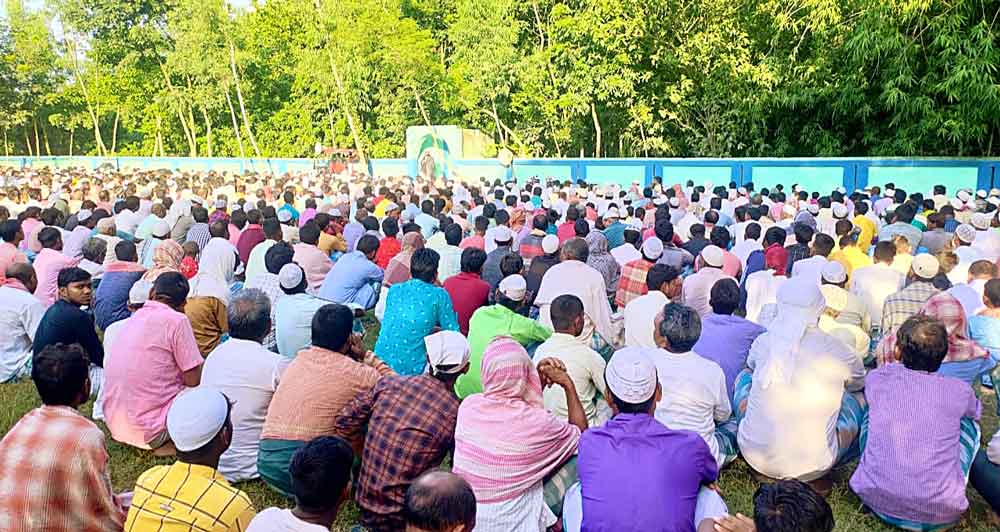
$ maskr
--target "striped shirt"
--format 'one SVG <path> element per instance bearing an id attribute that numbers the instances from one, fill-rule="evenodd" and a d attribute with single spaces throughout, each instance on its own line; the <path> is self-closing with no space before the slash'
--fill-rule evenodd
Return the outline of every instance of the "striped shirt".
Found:
<path id="1" fill-rule="evenodd" d="M 256 513 L 248 496 L 228 483 L 216 470 L 206 466 L 190 464 L 178 461 L 171 465 L 156 466 L 146 471 L 137 479 L 133 499 L 124 528 L 125 532 L 140 532 L 150 530 L 162 532 L 244 532 Z"/>
<path id="2" fill-rule="evenodd" d="M 886 298 L 882 311 L 881 322 L 881 330 L 885 335 L 894 331 L 899 327 L 910 317 L 918 313 L 929 298 L 941 291 L 928 282 L 916 281 Z"/>

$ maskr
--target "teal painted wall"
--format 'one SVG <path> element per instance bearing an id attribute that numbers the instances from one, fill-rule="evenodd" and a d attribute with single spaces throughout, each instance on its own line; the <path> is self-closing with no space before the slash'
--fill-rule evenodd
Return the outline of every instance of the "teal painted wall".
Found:
<path id="1" fill-rule="evenodd" d="M 687 180 L 693 180 L 696 185 L 702 185 L 706 182 L 711 182 L 714 186 L 723 185 L 727 185 L 732 179 L 732 172 L 730 166 L 663 166 L 657 174 L 663 177 L 664 183 L 686 183 Z"/>
<path id="2" fill-rule="evenodd" d="M 978 169 L 974 167 L 909 167 L 873 166 L 868 169 L 868 181 L 870 185 L 882 186 L 886 183 L 892 182 L 903 188 L 909 193 L 919 192 L 928 195 L 932 192 L 932 187 L 937 184 L 944 184 L 950 192 L 962 188 L 977 188 Z"/>
<path id="3" fill-rule="evenodd" d="M 765 188 L 772 188 L 778 184 L 782 184 L 786 187 L 790 188 L 792 184 L 800 184 L 807 190 L 832 190 L 843 185 L 844 171 L 843 167 L 798 167 L 776 166 L 759 166 L 753 165 L 751 180 L 756 191 Z"/>

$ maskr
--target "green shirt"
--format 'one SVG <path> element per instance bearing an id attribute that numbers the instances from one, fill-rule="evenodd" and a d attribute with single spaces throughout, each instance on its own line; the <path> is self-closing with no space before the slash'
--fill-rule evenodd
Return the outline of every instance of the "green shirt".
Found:
<path id="1" fill-rule="evenodd" d="M 472 394 L 482 392 L 481 373 L 482 356 L 486 347 L 496 336 L 510 336 L 524 346 L 545 341 L 553 334 L 551 330 L 535 321 L 516 313 L 500 304 L 482 307 L 475 312 L 470 321 L 468 339 L 470 346 L 470 366 L 468 372 L 458 378 L 455 388 L 458 398 L 464 398 Z"/>

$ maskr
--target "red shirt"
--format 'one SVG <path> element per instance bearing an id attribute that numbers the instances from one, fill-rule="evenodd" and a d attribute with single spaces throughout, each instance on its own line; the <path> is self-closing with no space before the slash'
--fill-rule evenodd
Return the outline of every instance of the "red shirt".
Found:
<path id="1" fill-rule="evenodd" d="M 248 263 L 250 253 L 255 246 L 265 240 L 265 236 L 261 225 L 257 224 L 248 224 L 240 235 L 236 243 L 236 246 L 240 257 L 240 261 L 244 264 Z"/>
<path id="2" fill-rule="evenodd" d="M 561 244 L 568 240 L 573 238 L 576 236 L 575 229 L 575 222 L 566 221 L 557 228 L 557 236 Z"/>
<path id="3" fill-rule="evenodd" d="M 449 278 L 444 282 L 443 287 L 451 297 L 453 308 L 457 315 L 462 334 L 467 336 L 469 331 L 469 323 L 473 314 L 477 309 L 486 305 L 491 286 L 480 278 L 480 274 L 462 272 Z"/>
<path id="4" fill-rule="evenodd" d="M 397 238 L 387 236 L 381 240 L 376 254 L 375 263 L 377 265 L 384 270 L 387 268 L 389 261 L 401 251 L 401 244 Z"/>

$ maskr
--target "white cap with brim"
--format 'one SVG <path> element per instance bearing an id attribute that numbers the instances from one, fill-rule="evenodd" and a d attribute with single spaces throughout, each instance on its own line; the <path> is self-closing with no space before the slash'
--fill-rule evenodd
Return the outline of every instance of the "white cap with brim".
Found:
<path id="1" fill-rule="evenodd" d="M 166 422 L 167 431 L 176 449 L 181 452 L 190 452 L 200 449 L 208 444 L 217 436 L 224 426 L 229 412 L 229 403 L 225 396 L 217 389 L 206 387 L 198 387 L 181 394 L 175 398 L 168 411 Z"/>
<path id="2" fill-rule="evenodd" d="M 469 361 L 470 353 L 470 346 L 466 338 L 459 332 L 444 330 L 425 337 L 424 341 L 429 362 L 432 373 L 454 374 L 462 370 Z M 448 371 L 440 371 L 440 367 L 448 367 Z"/>
<path id="3" fill-rule="evenodd" d="M 512 301 L 520 302 L 524 300 L 526 294 L 527 286 L 525 278 L 518 274 L 505 277 L 499 284 L 499 292 Z"/>
<path id="4" fill-rule="evenodd" d="M 662 255 L 664 248 L 662 241 L 657 236 L 652 236 L 645 240 L 642 245 L 642 253 L 645 258 L 649 260 L 657 260 Z"/>
<path id="5" fill-rule="evenodd" d="M 658 356 L 655 349 L 649 349 L 638 347 L 627 347 L 614 353 L 608 363 L 605 372 L 606 383 L 610 392 L 621 401 L 630 404 L 641 404 L 651 399 L 655 393 L 658 379 L 656 368 L 652 361 L 654 356 Z"/>
<path id="6" fill-rule="evenodd" d="M 931 255 L 926 253 L 921 253 L 914 257 L 911 267 L 914 273 L 919 277 L 925 279 L 931 279 L 937 275 L 940 267 L 938 259 Z"/>

